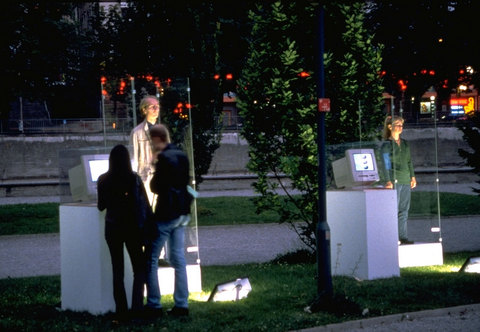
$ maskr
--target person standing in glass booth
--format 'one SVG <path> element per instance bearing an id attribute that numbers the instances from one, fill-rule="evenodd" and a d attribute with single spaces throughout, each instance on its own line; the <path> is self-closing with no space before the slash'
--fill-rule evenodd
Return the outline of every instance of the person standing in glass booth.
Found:
<path id="1" fill-rule="evenodd" d="M 130 144 L 133 149 L 133 170 L 137 172 L 141 177 L 146 189 L 149 200 L 151 205 L 154 206 L 154 196 L 150 189 L 150 181 L 153 175 L 154 170 L 153 159 L 153 149 L 149 131 L 151 127 L 159 122 L 160 110 L 159 100 L 156 96 L 150 95 L 146 95 L 140 102 L 139 109 L 145 119 L 131 131 L 130 138 Z"/>
<path id="2" fill-rule="evenodd" d="M 397 193 L 398 213 L 398 224 L 399 242 L 402 244 L 409 244 L 414 243 L 408 240 L 407 223 L 410 206 L 411 196 L 411 189 L 415 188 L 417 184 L 411 157 L 409 143 L 400 137 L 403 131 L 404 119 L 399 116 L 387 116 L 384 123 L 383 134 L 383 139 L 387 141 L 382 146 L 381 151 L 386 170 L 385 179 L 386 183 L 384 188 L 395 189 Z"/>

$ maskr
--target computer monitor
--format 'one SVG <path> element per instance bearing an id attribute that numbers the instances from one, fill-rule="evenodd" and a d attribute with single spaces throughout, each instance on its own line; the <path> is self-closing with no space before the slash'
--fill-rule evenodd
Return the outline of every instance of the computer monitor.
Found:
<path id="1" fill-rule="evenodd" d="M 74 202 L 94 202 L 97 198 L 97 180 L 100 175 L 108 171 L 109 165 L 109 154 L 92 154 L 90 155 L 84 155 L 80 156 L 80 164 L 72 168 L 68 171 L 69 175 L 70 189 Z"/>
<path id="2" fill-rule="evenodd" d="M 368 187 L 379 181 L 379 175 L 375 157 L 375 153 L 373 149 L 350 149 L 345 151 L 345 157 L 332 162 L 332 165 L 334 177 L 337 188 L 348 188 L 352 189 Z"/>

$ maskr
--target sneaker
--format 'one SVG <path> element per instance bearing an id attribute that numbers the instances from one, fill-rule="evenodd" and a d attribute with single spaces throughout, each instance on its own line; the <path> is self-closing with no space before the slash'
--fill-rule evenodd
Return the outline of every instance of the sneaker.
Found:
<path id="1" fill-rule="evenodd" d="M 171 316 L 177 317 L 188 316 L 189 314 L 189 309 L 187 308 L 178 307 L 174 306 L 173 308 L 167 311 L 167 314 Z"/>
<path id="2" fill-rule="evenodd" d="M 143 316 L 147 319 L 155 319 L 160 318 L 164 316 L 163 308 L 157 308 L 145 307 L 143 314 Z"/>

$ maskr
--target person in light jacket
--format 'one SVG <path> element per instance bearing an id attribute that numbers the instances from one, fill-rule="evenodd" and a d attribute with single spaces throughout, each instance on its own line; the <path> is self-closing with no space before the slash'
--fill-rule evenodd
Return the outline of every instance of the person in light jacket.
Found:
<path id="1" fill-rule="evenodd" d="M 158 123 L 160 114 L 160 107 L 158 98 L 151 95 L 146 95 L 140 102 L 139 108 L 141 113 L 145 116 L 144 120 L 131 131 L 130 138 L 130 144 L 133 150 L 133 170 L 140 175 L 145 186 L 150 203 L 153 207 L 154 203 L 153 199 L 154 195 L 150 190 L 149 184 L 153 174 L 154 165 L 152 145 L 149 131 L 152 126 Z"/>

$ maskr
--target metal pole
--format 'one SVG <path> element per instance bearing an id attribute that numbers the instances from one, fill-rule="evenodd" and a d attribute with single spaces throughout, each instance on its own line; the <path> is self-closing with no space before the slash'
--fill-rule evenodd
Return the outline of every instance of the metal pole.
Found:
<path id="1" fill-rule="evenodd" d="M 190 162 L 190 170 L 192 178 L 192 188 L 196 191 L 195 167 L 194 161 L 193 144 L 193 130 L 191 110 L 192 108 L 191 102 L 190 85 L 189 78 L 187 78 L 187 86 L 188 108 L 188 121 L 189 119 L 188 134 L 189 142 L 188 146 L 188 150 Z M 195 227 L 196 236 L 197 242 L 197 249 L 198 249 L 198 221 L 196 200 L 195 198 L 193 201 L 192 215 L 192 219 L 194 223 Z M 197 252 L 197 264 L 200 264 L 200 259 L 199 250 Z"/>
<path id="2" fill-rule="evenodd" d="M 101 79 L 101 105 L 102 109 L 103 127 L 104 144 L 105 148 L 107 146 L 106 141 L 106 133 L 105 114 L 105 103 L 104 88 L 103 79 Z"/>
<path id="3" fill-rule="evenodd" d="M 133 127 L 134 129 L 137 125 L 136 105 L 136 101 L 135 94 L 136 96 L 135 84 L 135 80 L 133 76 L 130 77 L 131 82 L 131 86 L 132 102 L 132 113 L 133 123 Z"/>
<path id="4" fill-rule="evenodd" d="M 22 134 L 24 131 L 23 112 L 23 98 L 21 97 L 19 97 L 19 103 L 20 113 L 19 130 Z"/>
<path id="5" fill-rule="evenodd" d="M 359 131 L 359 141 L 362 142 L 362 109 L 361 102 L 362 101 L 358 100 L 358 113 L 359 119 L 358 117 Z"/>
<path id="6" fill-rule="evenodd" d="M 316 255 L 317 261 L 317 297 L 305 310 L 308 312 L 314 312 L 326 308 L 327 304 L 331 302 L 333 294 L 331 271 L 330 240 L 330 229 L 327 222 L 326 205 L 326 164 L 325 141 L 325 112 L 318 112 L 317 136 L 318 144 L 318 212 L 318 221 L 316 229 L 316 241 L 317 251 Z M 324 9 L 322 4 L 319 5 L 318 29 L 318 54 L 317 95 L 318 99 L 325 97 L 324 74 L 324 63 L 323 59 L 324 51 Z"/>
<path id="7" fill-rule="evenodd" d="M 432 112 L 434 115 L 434 129 L 435 137 L 434 141 L 435 145 L 435 161 L 436 175 L 435 180 L 436 188 L 437 208 L 438 228 L 434 229 L 438 234 L 438 240 L 440 243 L 443 242 L 442 236 L 441 225 L 441 213 L 440 198 L 439 191 L 440 193 L 439 183 L 438 160 L 438 133 L 436 112 L 435 98 L 432 98 L 432 102 L 434 109 L 433 107 Z"/>

